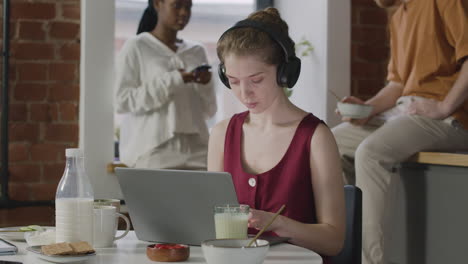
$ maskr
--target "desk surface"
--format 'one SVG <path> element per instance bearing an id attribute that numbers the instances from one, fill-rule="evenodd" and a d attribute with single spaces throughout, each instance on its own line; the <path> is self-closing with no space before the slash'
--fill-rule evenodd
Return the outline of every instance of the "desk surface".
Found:
<path id="1" fill-rule="evenodd" d="M 109 248 L 97 249 L 97 255 L 82 263 L 111 263 L 116 264 L 139 263 L 156 263 L 149 260 L 146 256 L 146 246 L 150 243 L 140 241 L 136 238 L 135 234 L 132 230 L 126 237 L 120 240 L 116 241 L 113 248 Z M 271 247 L 265 260 L 264 264 L 275 263 L 302 264 L 322 264 L 322 259 L 317 253 L 300 247 L 289 244 L 279 244 Z M 17 255 L 7 256 L 0 256 L 0 260 L 18 261 L 25 264 L 46 263 L 52 263 L 40 259 L 33 253 L 26 251 L 27 244 L 24 242 L 10 241 L 18 247 L 19 251 Z M 186 261 L 180 263 L 206 263 L 202 251 L 200 247 L 191 246 L 190 258 Z"/>

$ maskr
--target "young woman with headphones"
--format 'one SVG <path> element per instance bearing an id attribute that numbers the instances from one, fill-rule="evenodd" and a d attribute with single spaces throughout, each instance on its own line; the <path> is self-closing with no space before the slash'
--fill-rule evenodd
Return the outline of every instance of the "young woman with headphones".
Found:
<path id="1" fill-rule="evenodd" d="M 292 88 L 298 79 L 300 71 L 300 59 L 295 56 L 294 43 L 288 34 L 288 27 L 274 7 L 254 13 L 227 30 L 218 41 L 217 51 L 220 59 L 219 75 L 222 81 L 249 110 L 238 114 L 217 124 L 211 131 L 208 154 L 208 169 L 212 171 L 226 171 L 231 173 L 238 197 L 239 203 L 247 204 L 252 208 L 249 223 L 249 233 L 258 232 L 282 205 L 286 205 L 285 210 L 268 229 L 274 235 L 291 238 L 290 242 L 311 249 L 320 254 L 330 256 L 338 254 L 343 244 L 345 233 L 345 208 L 343 186 L 339 156 L 336 144 L 330 129 L 318 118 L 294 105 L 283 92 L 283 87 Z"/>

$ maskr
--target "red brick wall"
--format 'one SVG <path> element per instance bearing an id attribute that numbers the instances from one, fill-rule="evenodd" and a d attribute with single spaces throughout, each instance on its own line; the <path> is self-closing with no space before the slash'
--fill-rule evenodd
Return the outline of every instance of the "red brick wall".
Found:
<path id="1" fill-rule="evenodd" d="M 377 93 L 385 84 L 386 80 L 387 66 L 389 54 L 387 23 L 387 12 L 383 9 L 378 7 L 373 0 L 352 0 L 352 31 L 351 35 L 352 39 L 351 56 L 351 94 L 360 98 L 366 99 Z"/>
<path id="2" fill-rule="evenodd" d="M 10 71 L 10 88 L 9 155 L 10 177 L 9 191 L 11 199 L 24 201 L 45 200 L 54 200 L 57 186 L 64 170 L 64 149 L 68 147 L 76 147 L 78 143 L 79 68 L 80 50 L 80 0 L 11 0 Z M 54 211 L 50 207 L 45 210 L 30 208 L 30 213 L 26 207 L 13 210 L 0 210 L 0 225 L 20 224 L 29 222 L 27 215 L 36 215 L 35 211 L 48 212 L 37 217 L 38 224 L 49 223 Z"/>

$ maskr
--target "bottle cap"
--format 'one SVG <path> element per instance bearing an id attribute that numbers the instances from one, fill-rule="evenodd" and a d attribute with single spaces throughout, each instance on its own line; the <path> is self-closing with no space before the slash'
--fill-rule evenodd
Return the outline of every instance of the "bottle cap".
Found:
<path id="1" fill-rule="evenodd" d="M 79 157 L 83 156 L 83 151 L 81 149 L 77 148 L 67 148 L 66 151 L 66 157 Z"/>

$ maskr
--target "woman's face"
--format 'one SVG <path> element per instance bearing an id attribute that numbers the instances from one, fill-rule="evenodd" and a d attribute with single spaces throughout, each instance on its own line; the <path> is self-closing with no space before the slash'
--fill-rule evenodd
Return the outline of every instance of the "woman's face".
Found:
<path id="1" fill-rule="evenodd" d="M 155 0 L 154 4 L 158 14 L 158 24 L 160 23 L 167 27 L 172 29 L 176 31 L 182 30 L 188 24 L 191 14 L 192 0 Z"/>
<path id="2" fill-rule="evenodd" d="M 226 75 L 229 81 L 232 90 L 240 102 L 248 108 L 251 113 L 260 113 L 269 108 L 282 92 L 282 90 L 278 85 L 276 79 L 277 66 L 264 63 L 258 56 L 252 55 L 241 56 L 230 54 L 225 57 L 225 61 Z"/>

